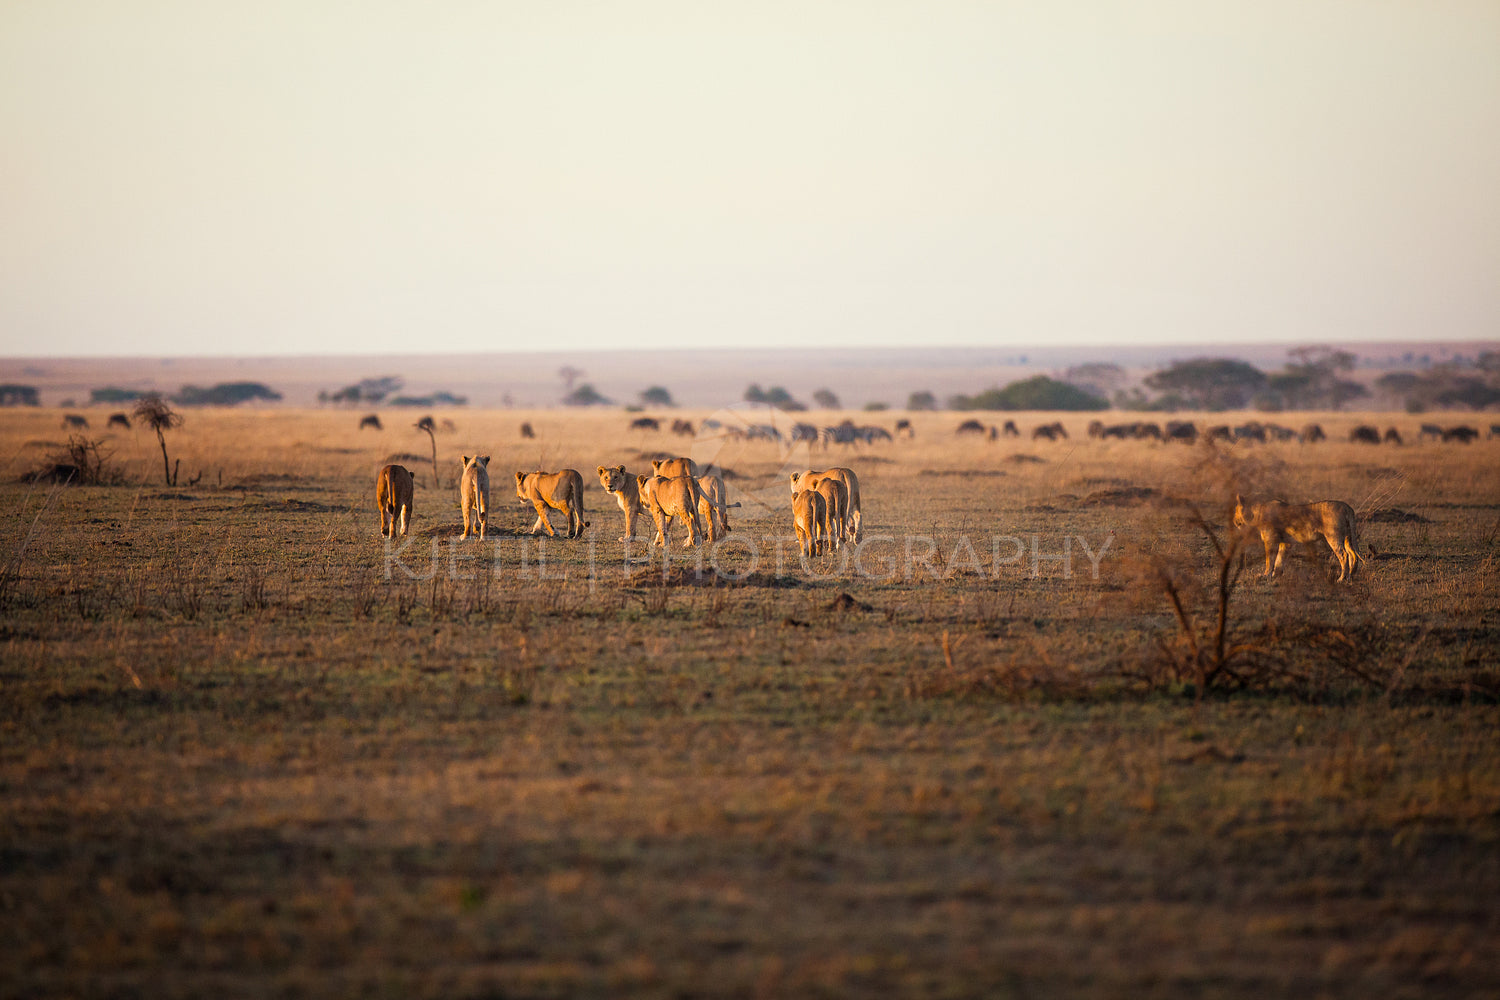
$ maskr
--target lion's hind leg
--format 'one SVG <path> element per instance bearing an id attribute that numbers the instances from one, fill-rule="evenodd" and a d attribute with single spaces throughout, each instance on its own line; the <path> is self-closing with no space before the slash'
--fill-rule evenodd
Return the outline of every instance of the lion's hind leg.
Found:
<path id="1" fill-rule="evenodd" d="M 532 535 L 538 534 L 540 530 L 545 529 L 550 538 L 556 536 L 547 513 L 547 506 L 543 501 L 537 500 L 532 502 L 537 513 L 537 519 L 531 530 Z"/>

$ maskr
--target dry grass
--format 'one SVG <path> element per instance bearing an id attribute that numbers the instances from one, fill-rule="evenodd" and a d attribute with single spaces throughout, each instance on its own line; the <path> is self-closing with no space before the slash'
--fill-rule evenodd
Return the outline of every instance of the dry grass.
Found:
<path id="1" fill-rule="evenodd" d="M 0 498 L 0 996 L 396 995 L 511 996 L 1484 995 L 1499 991 L 1500 770 L 1495 563 L 1500 520 L 1500 445 L 1283 445 L 1227 450 L 1085 440 L 1080 418 L 1065 443 L 955 441 L 953 416 L 916 414 L 917 440 L 843 455 L 627 434 L 622 413 L 435 413 L 442 490 L 420 464 L 412 542 L 388 559 L 373 506 L 373 472 L 392 454 L 427 452 L 428 436 L 393 418 L 384 432 L 356 431 L 358 413 L 190 412 L 168 442 L 189 486 L 164 489 L 154 434 L 118 432 L 106 441 L 125 486 L 50 488 L 18 482 L 56 446 L 57 413 L 4 414 Z M 1257 580 L 1258 546 L 1225 605 L 1229 640 L 1254 644 L 1268 682 L 1215 687 L 1163 668 L 1162 645 L 1217 624 L 1221 560 L 1189 511 L 1222 525 L 1234 494 L 1272 486 L 1292 501 L 1341 497 L 1361 512 L 1362 541 L 1380 551 L 1351 586 L 1333 586 L 1327 552 L 1293 559 L 1275 586 Z M 622 519 L 591 471 L 662 450 L 712 457 L 729 470 L 734 534 L 698 568 L 694 553 L 616 543 Z M 800 562 L 789 536 L 787 469 L 847 463 L 860 474 L 867 541 L 859 553 Z M 585 472 L 590 533 L 580 541 L 523 538 L 533 515 L 503 488 L 509 470 L 565 467 Z M 457 456 L 492 454 L 492 539 L 458 545 Z M 1358 421 L 1415 429 L 1415 417 L 1318 414 L 1336 442 Z M 1169 566 L 1182 614 L 1147 571 Z"/>

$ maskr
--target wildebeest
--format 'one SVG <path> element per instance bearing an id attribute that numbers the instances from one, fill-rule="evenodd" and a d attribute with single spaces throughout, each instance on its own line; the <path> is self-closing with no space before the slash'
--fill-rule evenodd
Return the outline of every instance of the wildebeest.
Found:
<path id="1" fill-rule="evenodd" d="M 524 439 L 534 439 L 536 436 L 532 425 L 528 422 L 522 422 L 519 428 L 520 437 Z"/>
<path id="2" fill-rule="evenodd" d="M 1260 443 L 1266 443 L 1266 427 L 1258 421 L 1252 421 L 1233 428 L 1233 436 L 1235 441 L 1254 441 Z"/>
<path id="3" fill-rule="evenodd" d="M 1205 438 L 1210 441 L 1221 440 L 1227 442 L 1233 440 L 1233 434 L 1229 425 L 1216 425 L 1206 429 L 1204 433 Z"/>
<path id="4" fill-rule="evenodd" d="M 1068 436 L 1066 430 L 1060 421 L 1055 421 L 1049 424 L 1033 427 L 1032 436 L 1033 440 L 1044 439 L 1056 441 L 1060 438 L 1066 440 Z"/>
<path id="5" fill-rule="evenodd" d="M 1087 435 L 1091 438 L 1098 439 L 1103 437 L 1106 428 L 1104 424 L 1101 420 L 1096 419 L 1089 422 L 1087 429 Z"/>
<path id="6" fill-rule="evenodd" d="M 1456 441 L 1466 444 L 1471 443 L 1479 437 L 1479 431 L 1472 427 L 1459 425 L 1442 431 L 1442 442 Z"/>
<path id="7" fill-rule="evenodd" d="M 673 420 L 672 427 L 672 433 L 682 436 L 695 436 L 695 430 L 692 423 L 685 419 L 678 418 Z"/>
<path id="8" fill-rule="evenodd" d="M 1383 443 L 1399 445 L 1403 444 L 1402 438 L 1398 430 L 1394 427 L 1389 427 L 1385 432 L 1383 436 Z"/>
<path id="9" fill-rule="evenodd" d="M 632 431 L 660 431 L 660 424 L 655 418 L 647 417 L 639 417 L 631 421 L 628 429 Z"/>
<path id="10" fill-rule="evenodd" d="M 1008 437 L 1020 437 L 1020 433 L 1018 428 L 1014 421 L 1007 419 L 1004 423 L 1001 429 L 1001 435 Z"/>
<path id="11" fill-rule="evenodd" d="M 1196 443 L 1198 435 L 1196 424 L 1191 421 L 1180 421 L 1174 420 L 1167 423 L 1164 432 L 1164 440 L 1175 441 L 1190 444 Z"/>
<path id="12" fill-rule="evenodd" d="M 903 436 L 909 439 L 914 438 L 914 430 L 909 420 L 904 418 L 898 420 L 895 426 L 895 432 L 897 436 Z"/>
<path id="13" fill-rule="evenodd" d="M 1435 441 L 1440 441 L 1443 437 L 1444 431 L 1442 427 L 1438 425 L 1430 423 L 1423 423 L 1420 427 L 1418 438 L 1419 441 L 1430 438 Z"/>
<path id="14" fill-rule="evenodd" d="M 984 435 L 987 430 L 986 426 L 981 422 L 974 419 L 963 421 L 956 429 L 954 434 L 958 435 L 975 434 Z"/>
<path id="15" fill-rule="evenodd" d="M 1500 424 L 1490 424 L 1488 438 L 1493 439 L 1500 436 Z"/>
<path id="16" fill-rule="evenodd" d="M 120 426 L 127 430 L 131 428 L 131 423 L 128 417 L 125 413 L 114 413 L 108 418 L 107 427 Z"/>
<path id="17" fill-rule="evenodd" d="M 370 414 L 363 417 L 359 422 L 358 429 L 362 430 L 368 427 L 378 431 L 383 430 L 383 426 L 379 417 L 377 414 Z"/>
<path id="18" fill-rule="evenodd" d="M 90 426 L 88 420 L 83 416 L 75 414 L 68 414 L 63 417 L 61 425 L 63 429 L 86 429 Z"/>
<path id="19" fill-rule="evenodd" d="M 1320 424 L 1314 423 L 1309 423 L 1303 427 L 1299 433 L 1299 440 L 1303 443 L 1313 443 L 1325 440 L 1327 436 Z"/>
<path id="20" fill-rule="evenodd" d="M 1265 425 L 1266 432 L 1269 437 L 1281 442 L 1290 441 L 1297 437 L 1297 432 L 1287 427 L 1273 423 Z"/>
<path id="21" fill-rule="evenodd" d="M 1381 439 L 1378 428 L 1368 425 L 1358 425 L 1350 431 L 1349 439 L 1351 443 L 1365 443 L 1378 445 Z"/>

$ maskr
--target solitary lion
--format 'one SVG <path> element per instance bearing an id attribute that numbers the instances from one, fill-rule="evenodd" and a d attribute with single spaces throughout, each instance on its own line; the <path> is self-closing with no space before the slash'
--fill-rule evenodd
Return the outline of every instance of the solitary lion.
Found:
<path id="1" fill-rule="evenodd" d="M 818 555 L 826 545 L 824 533 L 828 517 L 825 498 L 821 493 L 810 489 L 804 489 L 793 494 L 793 521 L 801 556 Z"/>
<path id="2" fill-rule="evenodd" d="M 688 536 L 684 543 L 685 548 L 695 546 L 704 534 L 699 512 L 699 505 L 704 493 L 693 476 L 666 477 L 642 475 L 637 478 L 641 501 L 651 513 L 658 531 L 652 545 L 668 546 L 667 532 L 674 517 L 688 528 Z"/>
<path id="3" fill-rule="evenodd" d="M 376 503 L 381 515 L 381 537 L 394 537 L 399 513 L 400 535 L 407 535 L 413 508 L 414 484 L 412 473 L 402 465 L 385 465 L 377 474 Z"/>
<path id="4" fill-rule="evenodd" d="M 625 534 L 618 540 L 629 541 L 635 536 L 636 520 L 642 510 L 638 478 L 627 473 L 623 465 L 613 467 L 597 466 L 597 472 L 601 484 L 607 493 L 614 495 L 625 519 Z"/>
<path id="5" fill-rule="evenodd" d="M 560 511 L 568 518 L 568 538 L 579 538 L 590 524 L 584 518 L 583 495 L 583 478 L 577 470 L 565 469 L 555 473 L 537 472 L 530 473 L 516 472 L 516 491 L 519 501 L 532 504 L 537 513 L 537 519 L 530 532 L 534 535 L 545 529 L 549 536 L 556 536 L 547 514 L 548 509 Z"/>
<path id="6" fill-rule="evenodd" d="M 790 490 L 794 496 L 798 491 L 806 489 L 816 489 L 819 482 L 824 478 L 836 478 L 843 483 L 847 492 L 846 537 L 851 538 L 856 544 L 862 539 L 860 492 L 858 478 L 852 470 L 840 466 L 819 472 L 807 471 L 790 474 Z"/>
<path id="7" fill-rule="evenodd" d="M 471 537 L 471 514 L 477 524 L 479 538 L 483 540 L 486 534 L 489 491 L 490 484 L 487 467 L 490 456 L 463 457 L 461 461 L 462 471 L 460 489 L 464 526 L 462 538 Z"/>
<path id="8" fill-rule="evenodd" d="M 1339 582 L 1351 579 L 1359 562 L 1364 558 L 1358 554 L 1355 513 L 1345 501 L 1329 500 L 1301 505 L 1290 505 L 1280 501 L 1271 501 L 1246 507 L 1241 497 L 1237 495 L 1232 524 L 1237 528 L 1258 531 L 1264 544 L 1266 565 L 1263 577 L 1274 577 L 1280 570 L 1285 549 L 1290 541 L 1309 543 L 1321 537 L 1329 544 L 1340 566 Z M 1276 552 L 1274 563 L 1271 554 L 1274 545 Z"/>

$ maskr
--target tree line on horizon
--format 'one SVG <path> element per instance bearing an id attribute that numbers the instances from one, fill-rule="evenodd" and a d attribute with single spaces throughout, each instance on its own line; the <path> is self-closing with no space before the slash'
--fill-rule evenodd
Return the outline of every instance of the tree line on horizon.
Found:
<path id="1" fill-rule="evenodd" d="M 1177 361 L 1148 375 L 1134 385 L 1122 366 L 1104 361 L 1076 365 L 1055 376 L 1040 374 L 972 394 L 953 394 L 942 400 L 929 390 L 912 391 L 905 402 L 908 411 L 1098 411 L 1110 409 L 1147 412 L 1256 410 L 1340 410 L 1360 400 L 1413 413 L 1449 409 L 1483 410 L 1500 404 L 1500 351 L 1489 351 L 1420 371 L 1393 371 L 1381 375 L 1368 385 L 1349 377 L 1357 360 L 1352 352 L 1316 347 L 1299 347 L 1288 351 L 1289 359 L 1279 370 L 1267 372 L 1237 358 L 1205 357 Z M 443 391 L 419 396 L 402 394 L 403 378 L 389 375 L 367 378 L 334 391 L 319 391 L 319 406 L 464 407 L 468 398 Z M 280 402 L 281 394 L 259 382 L 228 382 L 206 387 L 186 385 L 166 399 L 179 406 L 234 406 L 249 402 Z M 584 371 L 567 366 L 559 371 L 567 390 L 560 402 L 571 407 L 617 405 L 588 382 L 578 383 Z M 783 386 L 751 383 L 742 395 L 744 402 L 801 413 L 810 408 Z M 90 392 L 90 405 L 127 405 L 154 393 L 108 385 Z M 0 407 L 41 405 L 37 388 L 28 385 L 0 383 Z M 668 387 L 656 385 L 643 389 L 628 410 L 677 406 Z M 839 395 L 824 386 L 811 393 L 814 407 L 826 410 L 841 409 Z M 865 403 L 866 411 L 889 410 L 887 402 Z"/>

